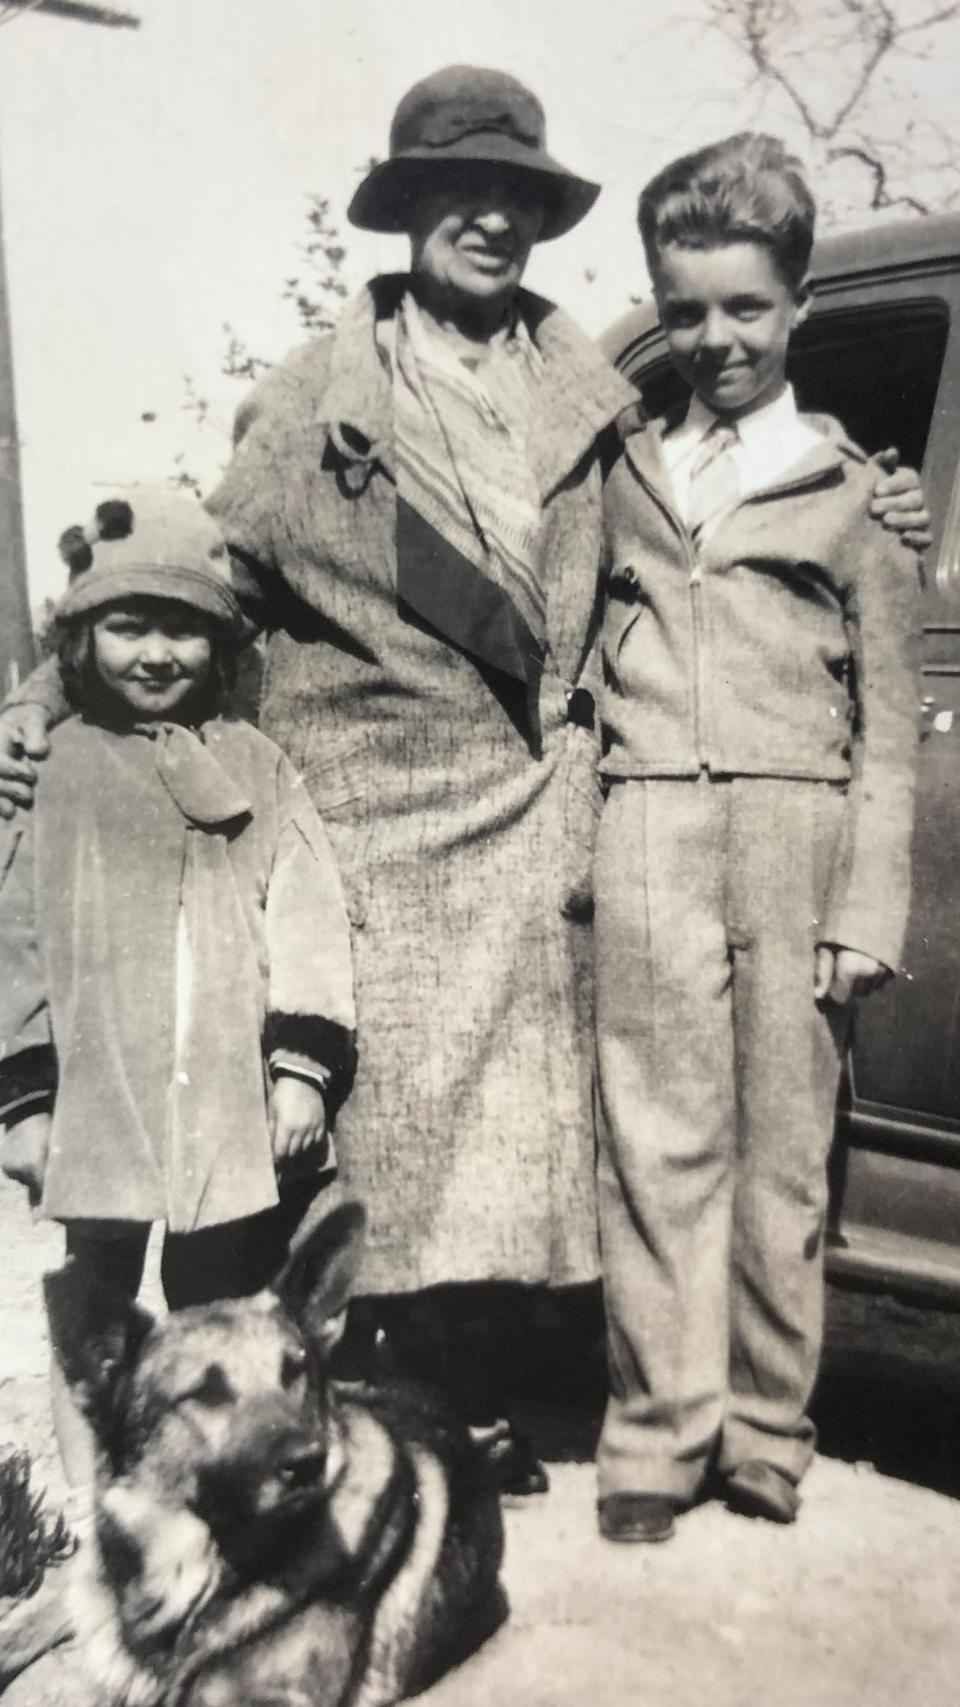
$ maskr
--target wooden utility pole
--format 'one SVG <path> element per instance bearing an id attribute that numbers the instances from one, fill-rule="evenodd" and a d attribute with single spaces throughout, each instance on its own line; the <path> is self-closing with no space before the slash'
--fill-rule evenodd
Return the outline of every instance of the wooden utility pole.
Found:
<path id="1" fill-rule="evenodd" d="M 20 471 L 6 277 L 3 254 L 2 211 L 0 207 L 0 670 L 4 695 L 17 685 L 22 672 L 28 671 L 34 661 L 34 646 L 27 584 L 20 483 Z"/>
<path id="2" fill-rule="evenodd" d="M 0 204 L 0 697 L 10 691 L 33 665 L 35 654 L 26 568 L 20 476 L 19 442 L 16 413 L 9 301 L 3 245 L 2 208 Z M 139 28 L 139 18 L 78 0 L 4 0 L 0 5 L 0 27 L 29 12 L 45 12 L 67 19 L 110 27 Z"/>

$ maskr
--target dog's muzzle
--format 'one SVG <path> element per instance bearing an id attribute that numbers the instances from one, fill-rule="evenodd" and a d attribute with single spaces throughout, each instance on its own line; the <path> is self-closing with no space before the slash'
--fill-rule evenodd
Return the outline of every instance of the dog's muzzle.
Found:
<path id="1" fill-rule="evenodd" d="M 327 1451 L 316 1442 L 305 1442 L 300 1444 L 293 1444 L 278 1456 L 276 1467 L 276 1476 L 281 1485 L 293 1490 L 309 1488 L 324 1480 L 327 1463 Z"/>

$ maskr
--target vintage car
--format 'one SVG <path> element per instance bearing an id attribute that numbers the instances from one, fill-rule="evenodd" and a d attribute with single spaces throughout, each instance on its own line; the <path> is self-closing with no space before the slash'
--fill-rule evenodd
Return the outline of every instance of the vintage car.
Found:
<path id="1" fill-rule="evenodd" d="M 904 461 L 921 470 L 933 521 L 934 541 L 926 562 L 920 764 L 911 913 L 902 974 L 858 1009 L 847 1079 L 838 1110 L 828 1267 L 832 1277 L 960 1304 L 960 472 L 960 218 L 943 217 L 888 224 L 827 239 L 814 252 L 814 310 L 796 338 L 791 374 L 801 406 L 833 414 L 866 450 L 898 446 Z M 671 368 L 652 301 L 621 318 L 601 340 L 608 356 L 641 390 L 648 409 L 658 414 L 674 403 L 684 388 Z"/>

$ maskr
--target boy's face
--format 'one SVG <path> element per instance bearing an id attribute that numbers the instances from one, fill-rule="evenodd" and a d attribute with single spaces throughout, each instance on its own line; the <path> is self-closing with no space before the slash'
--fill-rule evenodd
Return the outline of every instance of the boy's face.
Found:
<path id="1" fill-rule="evenodd" d="M 654 289 L 672 359 L 679 372 L 705 404 L 718 414 L 735 419 L 773 400 L 784 384 L 786 353 L 792 331 L 805 317 L 809 303 L 805 285 L 796 291 L 781 276 L 770 250 L 762 244 L 744 240 L 701 250 L 669 244 L 660 250 L 653 272 Z"/>
<path id="2" fill-rule="evenodd" d="M 178 602 L 142 596 L 118 603 L 103 611 L 93 624 L 94 657 L 97 671 L 104 686 L 133 713 L 137 721 L 175 720 L 188 713 L 208 682 L 212 661 L 212 626 L 202 613 Z"/>

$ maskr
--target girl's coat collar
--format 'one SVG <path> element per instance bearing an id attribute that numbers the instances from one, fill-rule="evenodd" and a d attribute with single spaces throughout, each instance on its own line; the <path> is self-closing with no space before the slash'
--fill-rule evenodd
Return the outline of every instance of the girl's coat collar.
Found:
<path id="1" fill-rule="evenodd" d="M 218 828 L 251 816 L 250 801 L 215 756 L 219 730 L 216 721 L 205 724 L 203 736 L 179 724 L 162 721 L 137 725 L 127 734 L 114 734 L 118 741 L 142 741 L 150 745 L 158 776 L 174 803 L 188 822 L 202 829 Z"/>

